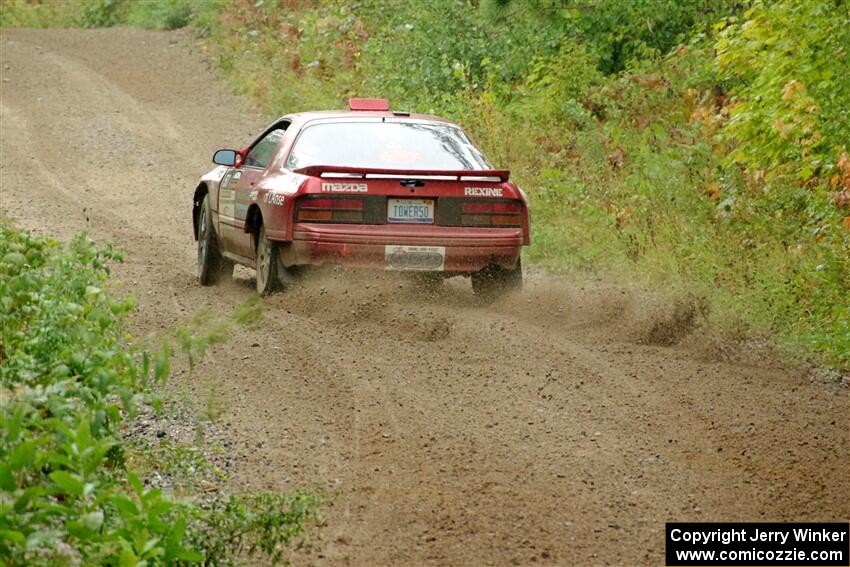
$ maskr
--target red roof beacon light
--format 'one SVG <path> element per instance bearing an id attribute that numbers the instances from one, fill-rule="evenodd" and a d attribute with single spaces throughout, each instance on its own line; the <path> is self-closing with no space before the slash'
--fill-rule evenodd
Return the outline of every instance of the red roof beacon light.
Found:
<path id="1" fill-rule="evenodd" d="M 388 100 L 384 99 L 368 98 L 351 98 L 349 101 L 349 109 L 353 111 L 389 111 L 389 105 Z"/>

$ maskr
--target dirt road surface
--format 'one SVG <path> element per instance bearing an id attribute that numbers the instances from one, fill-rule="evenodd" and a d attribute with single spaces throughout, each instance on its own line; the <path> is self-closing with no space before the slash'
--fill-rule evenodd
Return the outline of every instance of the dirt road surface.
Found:
<path id="1" fill-rule="evenodd" d="M 222 421 L 237 441 L 235 486 L 242 489 L 318 486 L 330 495 L 325 524 L 311 550 L 297 554 L 296 565 L 662 565 L 664 521 L 847 521 L 850 517 L 850 400 L 847 387 L 764 363 L 737 364 L 700 347 L 694 336 L 672 348 L 650 344 L 658 320 L 649 299 L 604 285 L 577 286 L 551 278 L 536 277 L 523 294 L 486 308 L 475 305 L 467 281 L 450 282 L 445 291 L 426 297 L 410 281 L 335 271 L 263 301 L 266 315 L 257 329 L 236 328 L 227 342 L 214 347 L 194 373 L 178 375 L 172 385 L 200 400 L 216 395 Z M 191 192 L 216 147 L 240 146 L 274 117 L 262 117 L 244 100 L 230 94 L 187 34 L 115 30 L 3 30 L 0 34 L 0 89 L 0 213 L 22 227 L 64 239 L 82 230 L 123 247 L 127 261 L 115 270 L 122 290 L 136 294 L 140 306 L 132 327 L 138 335 L 174 327 L 202 309 L 228 312 L 251 292 L 250 271 L 228 287 L 202 288 L 195 283 L 195 251 L 190 222 Z"/>

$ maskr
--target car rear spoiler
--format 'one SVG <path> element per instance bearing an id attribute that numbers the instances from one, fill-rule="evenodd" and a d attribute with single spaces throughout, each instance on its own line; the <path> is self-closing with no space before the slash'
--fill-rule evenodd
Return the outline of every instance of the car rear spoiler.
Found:
<path id="1" fill-rule="evenodd" d="M 351 167 L 318 165 L 313 165 L 292 170 L 296 173 L 304 175 L 319 177 L 400 178 L 408 179 L 422 178 L 491 181 L 497 181 L 506 182 L 510 176 L 510 170 L 429 170 Z"/>

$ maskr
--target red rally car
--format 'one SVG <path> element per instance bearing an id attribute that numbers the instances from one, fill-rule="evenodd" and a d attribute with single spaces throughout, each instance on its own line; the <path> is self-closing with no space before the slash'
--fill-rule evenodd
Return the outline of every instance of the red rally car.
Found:
<path id="1" fill-rule="evenodd" d="M 348 111 L 307 112 L 287 115 L 274 122 L 249 146 L 241 150 L 221 149 L 212 156 L 216 167 L 201 178 L 194 192 L 193 222 L 197 248 L 198 277 L 201 285 L 210 285 L 232 273 L 234 262 L 255 268 L 257 292 L 267 294 L 284 285 L 309 265 L 337 264 L 351 267 L 424 272 L 436 278 L 458 275 L 470 275 L 474 292 L 486 296 L 522 286 L 521 247 L 530 243 L 529 218 L 525 195 L 509 178 L 509 171 L 494 169 L 460 127 L 449 121 L 431 116 L 390 111 L 386 99 L 350 99 Z"/>

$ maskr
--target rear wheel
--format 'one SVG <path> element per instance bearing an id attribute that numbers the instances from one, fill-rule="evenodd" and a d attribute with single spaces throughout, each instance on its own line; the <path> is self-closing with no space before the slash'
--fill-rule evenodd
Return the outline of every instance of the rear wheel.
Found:
<path id="1" fill-rule="evenodd" d="M 208 193 L 203 199 L 199 213 L 198 224 L 197 253 L 197 273 L 200 284 L 205 286 L 214 285 L 222 278 L 233 274 L 233 264 L 221 255 L 216 234 L 212 226 L 212 217 Z"/>
<path id="2" fill-rule="evenodd" d="M 256 292 L 262 296 L 268 295 L 277 290 L 279 285 L 278 276 L 279 261 L 278 258 L 278 246 L 276 242 L 267 239 L 264 227 L 261 225 L 257 236 L 256 249 Z"/>
<path id="3" fill-rule="evenodd" d="M 522 289 L 523 279 L 521 258 L 519 258 L 514 269 L 506 269 L 497 265 L 491 265 L 471 275 L 471 279 L 473 292 L 483 300 L 487 301 L 491 301 L 504 294 L 513 291 Z"/>

